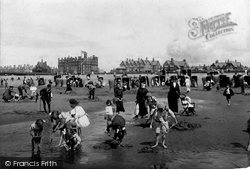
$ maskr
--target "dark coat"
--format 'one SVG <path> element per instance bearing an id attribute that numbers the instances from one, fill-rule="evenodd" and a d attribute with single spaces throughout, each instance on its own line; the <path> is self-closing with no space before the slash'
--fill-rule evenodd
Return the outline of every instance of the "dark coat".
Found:
<path id="1" fill-rule="evenodd" d="M 117 87 L 115 87 L 114 90 L 114 96 L 118 98 L 123 98 L 123 89 L 121 89 Z"/>
<path id="2" fill-rule="evenodd" d="M 51 99 L 51 90 L 47 90 L 47 88 L 44 88 L 40 90 L 40 95 L 42 100 L 46 100 L 50 101 Z"/>
<path id="3" fill-rule="evenodd" d="M 3 93 L 3 97 L 1 97 L 5 100 L 9 100 L 13 98 L 12 92 L 13 94 L 14 92 L 12 90 L 8 89 L 4 91 L 6 92 Z"/>
<path id="4" fill-rule="evenodd" d="M 230 91 L 228 95 L 227 92 L 227 88 L 226 88 L 223 93 L 224 96 L 230 97 L 234 95 L 234 93 L 232 89 L 230 87 L 229 91 Z"/>
<path id="5" fill-rule="evenodd" d="M 115 127 L 113 126 L 120 127 L 125 127 L 126 121 L 121 115 L 117 114 L 116 114 L 113 119 L 112 122 L 112 126 Z"/>
<path id="6" fill-rule="evenodd" d="M 145 103 L 146 97 L 147 92 L 148 94 L 148 90 L 145 88 L 139 88 L 137 92 L 137 96 L 136 97 L 137 103 Z"/>
<path id="7" fill-rule="evenodd" d="M 170 89 L 168 93 L 168 98 L 175 99 L 179 99 L 180 93 L 180 89 L 178 84 L 177 82 L 175 87 L 174 88 L 173 83 L 170 83 Z"/>
<path id="8" fill-rule="evenodd" d="M 178 100 L 180 95 L 180 91 L 178 83 L 177 82 L 175 87 L 174 88 L 173 83 L 170 83 L 170 89 L 168 93 L 168 103 L 169 107 L 172 111 L 177 113 L 178 111 Z"/>

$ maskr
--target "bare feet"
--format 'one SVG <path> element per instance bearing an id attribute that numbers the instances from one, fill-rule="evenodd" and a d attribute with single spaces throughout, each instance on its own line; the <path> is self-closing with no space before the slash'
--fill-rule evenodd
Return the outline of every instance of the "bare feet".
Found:
<path id="1" fill-rule="evenodd" d="M 247 151 L 250 151 L 250 145 L 248 145 Z"/>
<path id="2" fill-rule="evenodd" d="M 165 144 L 161 145 L 164 146 L 162 147 L 166 149 L 167 147 Z"/>
<path id="3" fill-rule="evenodd" d="M 156 145 L 150 146 L 153 148 L 158 146 L 158 144 L 154 144 Z"/>

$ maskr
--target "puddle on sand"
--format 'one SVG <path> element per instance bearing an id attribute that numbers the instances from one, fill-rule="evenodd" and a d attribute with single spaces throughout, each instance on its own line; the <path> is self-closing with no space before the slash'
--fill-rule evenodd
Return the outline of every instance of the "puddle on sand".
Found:
<path id="1" fill-rule="evenodd" d="M 178 157 L 170 163 L 167 163 L 169 168 L 188 169 L 198 169 L 202 168 L 211 169 L 217 168 L 226 169 L 243 168 L 247 168 L 248 167 L 250 163 L 248 155 L 242 151 L 241 154 L 233 154 L 229 152 L 214 151 L 214 152 L 194 153 L 184 153 L 183 152 L 182 157 Z"/>
<path id="2" fill-rule="evenodd" d="M 51 128 L 50 123 L 45 123 L 41 146 L 41 158 L 50 157 L 58 157 L 68 164 L 89 164 L 103 160 L 107 158 L 106 152 L 100 151 L 96 152 L 93 148 L 93 145 L 101 142 L 105 140 L 105 135 L 104 131 L 106 124 L 105 120 L 102 122 L 98 122 L 98 127 L 90 126 L 83 131 L 82 136 L 82 145 L 78 151 L 72 154 L 67 153 L 64 148 L 59 147 L 55 147 L 59 142 L 60 138 L 59 133 L 56 133 L 52 144 L 50 143 L 51 133 Z M 31 138 L 29 134 L 29 128 L 32 122 L 26 122 L 22 123 L 17 123 L 6 126 L 0 126 L 0 133 L 3 133 L 5 136 L 1 135 L 0 143 L 2 146 L 1 150 L 0 155 L 4 156 L 23 157 L 32 157 L 31 146 Z M 127 112 L 133 112 L 135 104 L 134 102 L 125 103 L 126 111 L 124 116 L 133 116 L 133 114 L 131 115 Z M 159 102 L 163 102 L 167 105 L 167 98 L 159 98 Z M 204 100 L 195 100 L 194 98 L 194 102 L 199 103 L 204 103 Z M 97 120 L 103 119 L 103 116 L 97 116 Z M 103 114 L 103 111 L 94 113 L 97 114 Z M 16 141 L 12 142 L 14 138 Z"/>
<path id="3" fill-rule="evenodd" d="M 40 151 L 39 155 L 36 148 L 34 153 L 32 153 L 31 144 L 31 138 L 29 134 L 29 128 L 33 121 L 31 122 L 26 122 L 18 123 L 7 125 L 0 126 L 0 132 L 5 134 L 0 136 L 2 138 L 0 139 L 1 149 L 0 156 L 7 157 L 18 157 L 31 158 L 38 155 L 41 159 L 46 158 L 58 158 L 62 159 L 65 163 L 72 164 L 74 163 L 85 164 L 95 161 L 106 159 L 107 157 L 105 154 L 93 152 L 93 144 L 102 141 L 103 134 L 105 134 L 102 127 L 94 129 L 94 132 L 89 133 L 95 133 L 85 137 L 86 133 L 82 133 L 82 144 L 76 152 L 70 154 L 66 152 L 64 148 L 55 146 L 59 143 L 60 137 L 58 132 L 53 137 L 52 143 L 49 141 L 52 137 L 51 132 L 51 128 L 50 123 L 44 123 L 44 129 L 42 134 L 42 138 Z M 25 133 L 24 131 L 25 128 Z"/>

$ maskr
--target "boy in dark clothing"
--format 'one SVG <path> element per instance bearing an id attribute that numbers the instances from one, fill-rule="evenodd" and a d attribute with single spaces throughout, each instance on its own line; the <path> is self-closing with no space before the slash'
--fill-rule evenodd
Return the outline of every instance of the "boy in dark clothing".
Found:
<path id="1" fill-rule="evenodd" d="M 94 100 L 95 94 L 95 90 L 96 86 L 95 88 L 93 81 L 89 81 L 87 85 L 86 86 L 89 90 L 89 97 L 87 98 L 92 99 Z"/>
<path id="2" fill-rule="evenodd" d="M 126 131 L 125 127 L 126 121 L 122 116 L 117 113 L 114 117 L 111 124 L 108 127 L 113 129 L 115 131 L 114 138 L 115 141 L 118 141 L 120 146 L 124 146 L 122 145 L 122 141 L 125 135 L 126 135 Z"/>
<path id="3" fill-rule="evenodd" d="M 47 114 L 46 107 L 46 102 L 48 106 L 48 111 L 50 112 L 51 101 L 52 95 L 51 90 L 51 86 L 49 83 L 45 89 L 44 87 L 41 91 L 40 89 L 40 93 L 41 99 L 43 103 L 44 110 Z"/>
<path id="4" fill-rule="evenodd" d="M 228 105 L 230 105 L 231 96 L 235 95 L 234 94 L 233 90 L 231 89 L 229 83 L 223 93 L 224 97 L 225 95 L 228 103 Z"/>
<path id="5" fill-rule="evenodd" d="M 70 79 L 67 79 L 66 84 L 66 88 L 65 93 L 68 91 L 72 92 L 71 83 L 70 84 Z"/>
<path id="6" fill-rule="evenodd" d="M 30 130 L 30 134 L 32 137 L 32 151 L 33 151 L 35 147 L 34 148 L 35 144 L 38 146 L 38 151 L 40 147 L 41 137 L 43 129 L 43 125 L 44 121 L 41 119 L 37 119 L 36 122 L 31 125 Z"/>

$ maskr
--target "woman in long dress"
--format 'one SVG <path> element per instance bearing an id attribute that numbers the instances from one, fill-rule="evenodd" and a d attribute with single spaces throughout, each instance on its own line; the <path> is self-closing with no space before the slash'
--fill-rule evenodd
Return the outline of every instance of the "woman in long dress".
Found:
<path id="1" fill-rule="evenodd" d="M 120 83 L 119 84 L 118 82 L 117 87 L 114 88 L 114 93 L 116 108 L 116 112 L 120 113 L 121 112 L 125 112 L 124 106 L 123 103 L 123 91 L 122 87 Z"/>
<path id="2" fill-rule="evenodd" d="M 179 84 L 175 81 L 178 79 L 174 78 L 170 84 L 170 89 L 168 93 L 168 105 L 171 110 L 175 113 L 178 113 L 178 101 L 180 94 Z"/>

